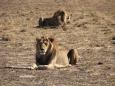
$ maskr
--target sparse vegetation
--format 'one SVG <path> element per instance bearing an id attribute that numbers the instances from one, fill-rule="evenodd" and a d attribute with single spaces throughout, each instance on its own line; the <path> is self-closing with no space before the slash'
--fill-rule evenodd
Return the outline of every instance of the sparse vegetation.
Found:
<path id="1" fill-rule="evenodd" d="M 115 44 L 115 0 L 0 0 L 0 86 L 115 86 Z M 76 65 L 71 67 L 59 69 L 49 70 L 28 70 L 23 68 L 29 67 L 35 62 L 36 44 L 36 38 L 41 38 L 39 37 L 44 36 L 56 38 L 58 44 L 68 49 L 73 49 L 71 48 L 77 49 L 80 56 L 80 58 Z M 71 21 L 66 27 L 68 31 L 64 31 L 61 29 L 50 29 L 35 28 L 38 24 L 38 19 L 42 16 L 46 18 L 50 17 L 53 13 L 60 9 L 64 9 L 72 14 Z M 13 66 L 21 68 L 23 69 L 17 69 L 7 68 Z"/>

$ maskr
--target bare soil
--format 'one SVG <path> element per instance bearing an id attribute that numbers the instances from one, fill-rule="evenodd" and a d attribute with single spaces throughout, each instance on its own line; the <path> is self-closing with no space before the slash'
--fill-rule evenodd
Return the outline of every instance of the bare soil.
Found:
<path id="1" fill-rule="evenodd" d="M 0 0 L 0 86 L 115 86 L 115 0 Z M 80 57 L 81 57 L 76 65 L 71 67 L 59 69 L 49 70 L 33 70 L 23 69 L 25 67 L 30 67 L 35 61 L 35 56 L 36 50 L 35 52 L 36 47 L 35 46 L 37 37 L 39 38 L 44 35 L 50 37 L 54 37 L 59 45 L 64 47 L 68 49 L 74 48 L 78 50 Z M 68 31 L 64 31 L 60 28 L 56 29 L 47 28 L 47 29 L 40 28 L 36 28 L 38 25 L 38 20 L 41 16 L 48 17 L 52 16 L 54 12 L 59 9 L 65 9 L 72 14 L 71 23 L 66 26 L 67 30 Z M 23 68 L 19 69 L 5 68 L 6 67 L 10 67 L 13 66 Z"/>

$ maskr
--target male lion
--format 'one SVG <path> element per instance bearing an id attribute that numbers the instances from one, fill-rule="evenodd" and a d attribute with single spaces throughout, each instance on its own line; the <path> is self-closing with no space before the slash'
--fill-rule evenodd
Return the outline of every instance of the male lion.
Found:
<path id="1" fill-rule="evenodd" d="M 70 60 L 77 59 L 78 56 L 76 55 L 72 55 L 76 53 L 72 53 L 70 50 L 68 54 L 67 55 L 67 51 L 61 48 L 60 49 L 61 50 L 57 50 L 59 49 L 57 46 L 54 39 L 52 38 L 41 37 L 40 39 L 36 39 L 37 44 L 36 45 L 36 65 L 32 65 L 34 66 L 30 69 L 37 69 L 35 68 L 42 69 L 51 69 L 65 67 L 70 66 L 72 64 L 76 64 L 71 62 L 73 61 Z M 73 51 L 75 50 L 73 49 L 72 49 Z M 66 56 L 68 55 L 69 57 Z"/>
<path id="2" fill-rule="evenodd" d="M 39 21 L 39 26 L 42 27 L 55 27 L 60 26 L 64 27 L 64 25 L 70 22 L 70 17 L 67 13 L 67 12 L 63 10 L 59 10 L 57 11 L 56 11 L 52 17 L 48 18 L 40 18 Z"/>

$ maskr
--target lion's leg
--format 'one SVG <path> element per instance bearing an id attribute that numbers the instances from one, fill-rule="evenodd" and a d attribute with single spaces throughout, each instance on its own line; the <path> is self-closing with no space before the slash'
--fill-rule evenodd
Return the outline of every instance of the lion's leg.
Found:
<path id="1" fill-rule="evenodd" d="M 54 65 L 52 64 L 48 64 L 50 65 L 46 65 L 44 66 L 48 68 L 46 69 L 54 69 Z"/>
<path id="2" fill-rule="evenodd" d="M 65 65 L 63 65 L 55 64 L 56 69 L 57 68 L 61 68 L 70 67 L 71 65 L 72 64 L 67 65 L 69 64 Z"/>
<path id="3" fill-rule="evenodd" d="M 38 65 L 38 68 L 37 69 L 43 70 L 50 69 L 54 69 L 54 65 Z"/>
<path id="4" fill-rule="evenodd" d="M 79 55 L 78 57 L 78 53 L 75 49 L 71 49 L 68 53 L 67 55 L 69 60 L 69 62 L 71 65 L 75 65 L 77 62 Z"/>
<path id="5" fill-rule="evenodd" d="M 33 64 L 30 68 L 31 70 L 38 69 L 42 70 L 49 69 L 54 69 L 54 65 L 50 64 L 51 65 L 39 65 Z"/>
<path id="6" fill-rule="evenodd" d="M 44 66 L 48 68 L 46 69 L 54 69 L 56 62 L 56 57 L 53 57 L 53 60 L 52 58 L 48 65 L 46 65 Z"/>

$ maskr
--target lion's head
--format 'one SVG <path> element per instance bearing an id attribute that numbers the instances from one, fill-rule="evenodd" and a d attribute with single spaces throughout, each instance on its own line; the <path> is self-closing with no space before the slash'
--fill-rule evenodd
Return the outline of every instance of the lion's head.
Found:
<path id="1" fill-rule="evenodd" d="M 61 17 L 61 20 L 60 18 L 61 22 L 67 23 L 70 23 L 70 18 L 71 14 L 70 16 L 65 10 L 59 10 L 55 12 L 53 16 L 55 18 L 56 17 L 57 18 Z"/>
<path id="2" fill-rule="evenodd" d="M 37 46 L 36 46 L 39 53 L 39 54 L 44 55 L 48 52 L 49 46 L 53 46 L 50 44 L 55 40 L 53 38 L 41 37 L 40 39 L 36 39 L 37 43 Z"/>

